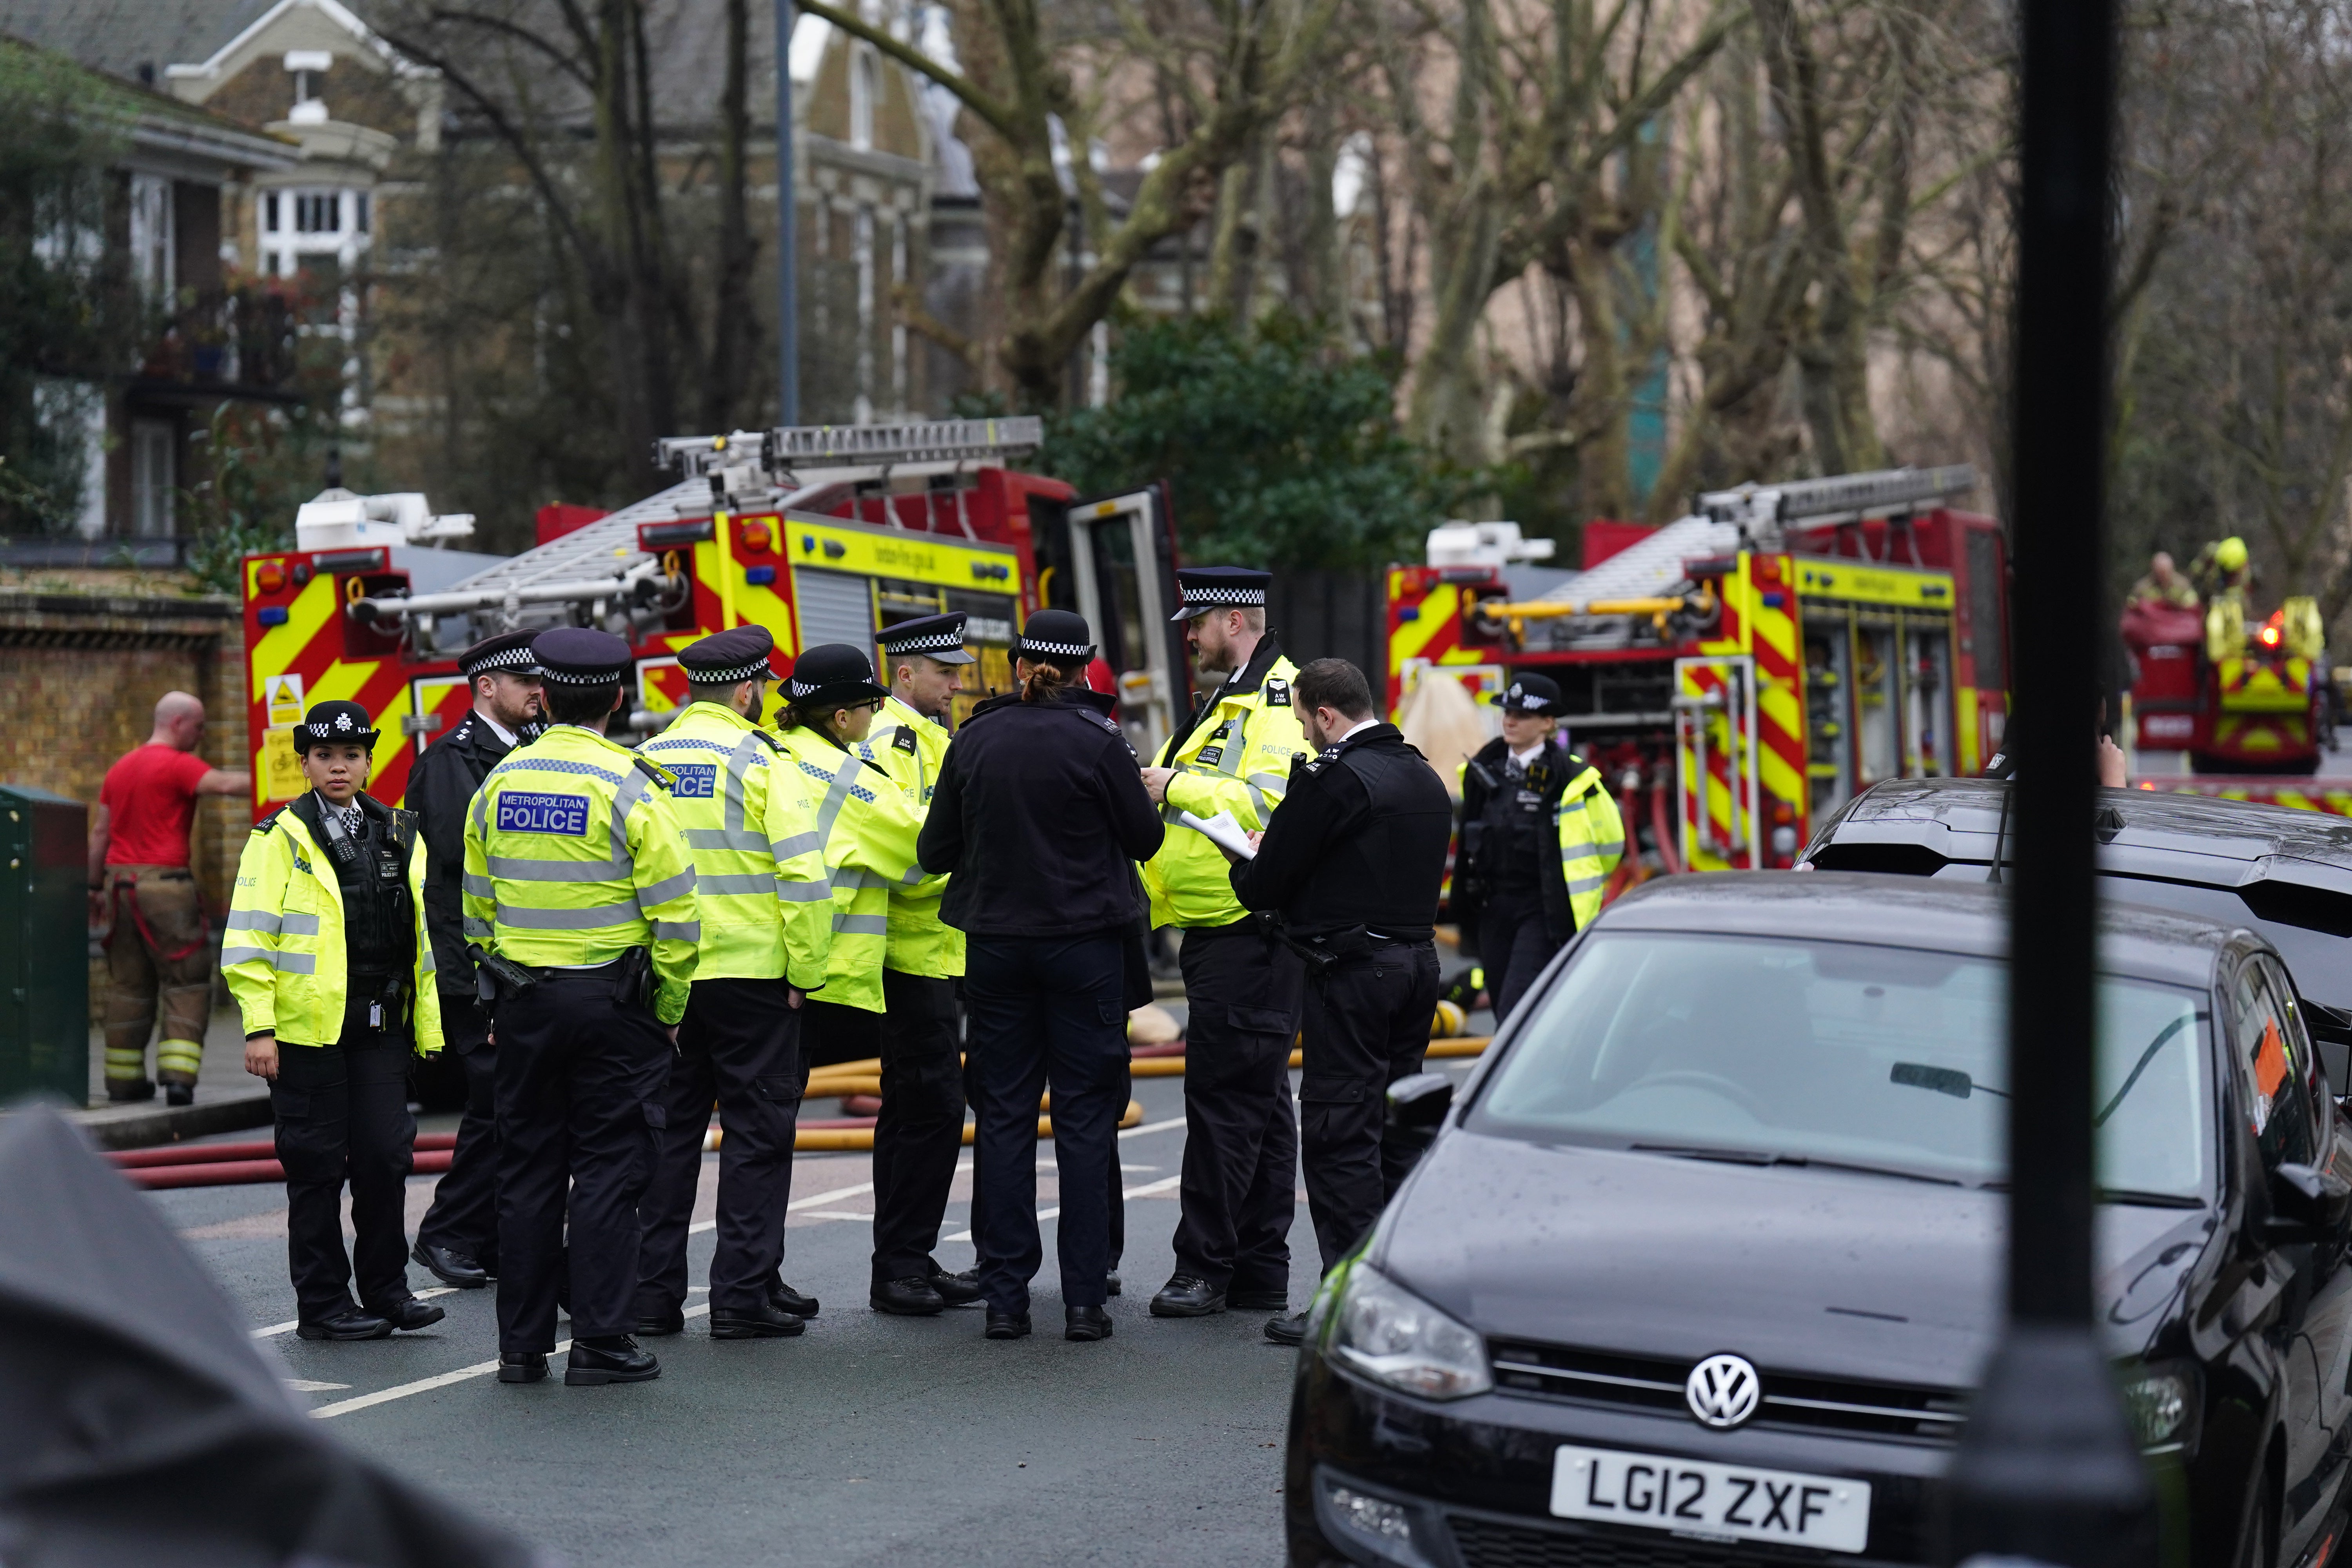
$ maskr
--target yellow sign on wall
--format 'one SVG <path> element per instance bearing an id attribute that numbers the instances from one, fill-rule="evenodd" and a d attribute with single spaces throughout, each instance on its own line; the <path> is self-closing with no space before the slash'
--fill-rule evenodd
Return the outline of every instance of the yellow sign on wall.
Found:
<path id="1" fill-rule="evenodd" d="M 266 723 L 272 726 L 298 724 L 302 721 L 304 688 L 303 677 L 296 672 L 267 676 L 264 679 L 264 701 L 267 711 Z"/>
<path id="2" fill-rule="evenodd" d="M 290 801 L 303 794 L 310 787 L 302 772 L 293 739 L 293 725 L 273 725 L 264 731 L 260 752 L 262 767 L 261 779 L 264 801 Z"/>

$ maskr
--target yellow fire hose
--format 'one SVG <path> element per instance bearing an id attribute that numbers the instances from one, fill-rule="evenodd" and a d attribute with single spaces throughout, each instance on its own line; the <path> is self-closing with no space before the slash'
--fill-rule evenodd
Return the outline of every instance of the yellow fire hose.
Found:
<path id="1" fill-rule="evenodd" d="M 868 1152 L 874 1147 L 874 1131 L 870 1128 L 807 1128 L 796 1130 L 795 1152 Z M 1140 1125 L 1144 1108 L 1131 1098 L 1117 1126 L 1125 1129 Z M 715 1126 L 705 1135 L 704 1152 L 717 1152 L 722 1145 L 722 1131 Z M 1054 1136 L 1050 1117 L 1039 1117 L 1036 1134 L 1043 1140 Z M 961 1142 L 969 1147 L 974 1140 L 974 1126 L 967 1121 L 962 1131 Z"/>

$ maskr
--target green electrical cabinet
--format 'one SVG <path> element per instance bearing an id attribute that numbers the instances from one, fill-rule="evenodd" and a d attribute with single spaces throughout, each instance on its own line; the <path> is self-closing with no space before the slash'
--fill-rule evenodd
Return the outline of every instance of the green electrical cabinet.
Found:
<path id="1" fill-rule="evenodd" d="M 88 809 L 83 804 L 27 786 L 0 784 L 0 1103 L 37 1093 L 59 1095 L 77 1107 L 89 1097 Z"/>

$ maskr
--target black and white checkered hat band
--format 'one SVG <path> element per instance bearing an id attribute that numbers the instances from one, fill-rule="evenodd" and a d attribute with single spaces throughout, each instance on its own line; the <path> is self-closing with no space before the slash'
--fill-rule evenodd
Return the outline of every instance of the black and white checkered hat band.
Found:
<path id="1" fill-rule="evenodd" d="M 794 698 L 809 696 L 823 689 L 818 683 L 806 683 L 793 678 L 787 684 L 787 690 Z"/>
<path id="2" fill-rule="evenodd" d="M 684 667 L 691 683 L 705 685 L 728 685 L 748 680 L 772 679 L 772 672 L 767 660 L 763 658 L 737 666 L 716 668 Z"/>
<path id="3" fill-rule="evenodd" d="M 1086 658 L 1093 652 L 1091 645 L 1032 640 L 1024 638 L 1017 646 L 1014 651 L 1021 656 L 1041 655 L 1045 656 L 1075 658 Z"/>
<path id="4" fill-rule="evenodd" d="M 461 673 L 468 679 L 484 673 L 514 668 L 536 668 L 536 661 L 528 645 L 496 651 L 467 663 L 461 668 Z"/>
<path id="5" fill-rule="evenodd" d="M 880 644 L 885 652 L 894 654 L 920 653 L 935 649 L 957 649 L 961 647 L 964 638 L 959 631 L 941 631 L 904 638 L 884 638 Z"/>
<path id="6" fill-rule="evenodd" d="M 1187 585 L 1182 590 L 1182 604 L 1188 607 L 1196 605 L 1264 606 L 1267 601 L 1265 589 L 1257 587 L 1194 587 Z"/>
<path id="7" fill-rule="evenodd" d="M 583 687 L 614 685 L 620 683 L 624 672 L 623 668 L 611 668 L 591 671 L 567 670 L 547 666 L 541 670 L 544 680 L 552 683 Z"/>

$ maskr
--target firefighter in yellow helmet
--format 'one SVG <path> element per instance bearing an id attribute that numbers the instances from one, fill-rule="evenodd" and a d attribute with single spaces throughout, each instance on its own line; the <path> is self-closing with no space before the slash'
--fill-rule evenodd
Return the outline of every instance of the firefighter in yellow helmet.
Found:
<path id="1" fill-rule="evenodd" d="M 2193 559 L 2189 576 L 2209 606 L 2223 596 L 2236 597 L 2242 607 L 2250 584 L 2249 552 L 2242 537 L 2231 536 L 2207 543 Z"/>
<path id="2" fill-rule="evenodd" d="M 241 856 L 221 954 L 225 976 L 244 1016 L 247 1071 L 269 1081 L 277 1152 L 287 1176 L 289 1266 L 298 1299 L 299 1335 L 308 1340 L 363 1341 L 439 1322 L 444 1310 L 414 1299 L 405 1274 L 404 1195 L 416 1127 L 406 1105 L 409 1054 L 436 1055 L 443 1046 L 432 944 L 425 930 L 422 893 L 428 857 L 411 814 L 387 808 L 362 793 L 378 732 L 359 703 L 337 700 L 316 704 L 293 736 L 310 791 L 257 825 Z M 348 1178 L 356 1245 L 347 1260 L 341 1236 L 341 1193 Z M 355 1275 L 360 1301 L 348 1293 Z"/>

